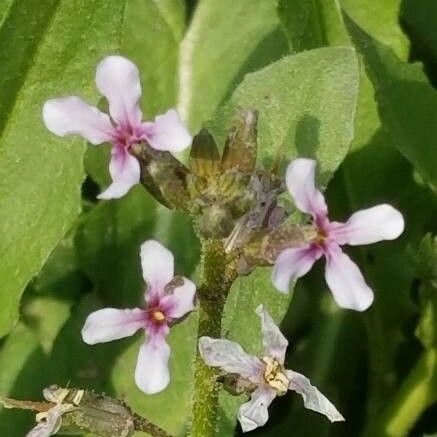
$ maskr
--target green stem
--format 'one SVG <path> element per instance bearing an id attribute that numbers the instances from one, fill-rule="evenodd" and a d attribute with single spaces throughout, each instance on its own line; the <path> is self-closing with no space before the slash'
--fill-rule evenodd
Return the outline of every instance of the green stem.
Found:
<path id="1" fill-rule="evenodd" d="M 411 372 L 400 388 L 397 394 L 387 408 L 380 421 L 367 435 L 377 435 L 383 437 L 393 437 L 406 436 L 409 432 L 425 409 L 429 407 L 436 399 L 435 385 L 437 358 L 437 351 L 434 349 L 429 349 L 424 352 Z"/>
<path id="2" fill-rule="evenodd" d="M 235 273 L 229 265 L 221 240 L 207 240 L 202 247 L 202 258 L 203 276 L 201 284 L 198 289 L 199 309 L 198 338 L 203 336 L 220 337 L 223 311 L 227 295 L 235 277 Z M 194 437 L 215 437 L 219 387 L 217 380 L 217 371 L 205 365 L 198 351 L 195 361 L 195 374 L 193 408 L 193 416 L 189 436 Z"/>
<path id="3" fill-rule="evenodd" d="M 174 437 L 168 433 L 164 430 L 143 417 L 138 415 L 139 414 L 134 414 L 134 427 L 136 431 L 140 431 L 145 432 L 149 434 L 154 437 Z"/>

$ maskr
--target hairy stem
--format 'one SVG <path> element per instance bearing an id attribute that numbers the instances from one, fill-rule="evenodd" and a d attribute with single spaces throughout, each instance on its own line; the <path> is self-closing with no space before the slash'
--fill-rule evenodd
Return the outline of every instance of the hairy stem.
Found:
<path id="1" fill-rule="evenodd" d="M 223 243 L 219 240 L 209 240 L 202 243 L 202 263 L 203 275 L 200 287 L 198 288 L 199 310 L 198 338 L 204 336 L 221 337 L 221 325 L 224 306 L 228 292 L 236 275 L 229 263 L 223 247 Z M 216 370 L 205 365 L 198 351 L 195 361 L 195 376 L 193 406 L 193 416 L 189 436 L 194 437 L 211 437 L 215 436 L 219 386 L 217 382 L 217 374 Z"/>
<path id="2" fill-rule="evenodd" d="M 434 348 L 425 351 L 419 359 L 417 363 L 387 408 L 380 421 L 368 435 L 375 435 L 389 437 L 406 436 L 424 411 L 427 408 L 435 401 L 437 396 L 435 392 L 436 384 L 437 352 Z"/>

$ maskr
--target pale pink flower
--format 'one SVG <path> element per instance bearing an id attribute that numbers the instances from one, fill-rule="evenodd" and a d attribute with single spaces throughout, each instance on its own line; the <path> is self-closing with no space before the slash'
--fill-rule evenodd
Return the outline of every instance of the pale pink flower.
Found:
<path id="1" fill-rule="evenodd" d="M 240 406 L 238 416 L 243 432 L 247 432 L 264 425 L 268 420 L 268 407 L 277 396 L 285 395 L 288 390 L 292 390 L 302 395 L 305 408 L 315 411 L 324 415 L 332 422 L 344 420 L 343 416 L 339 413 L 333 404 L 315 387 L 311 385 L 310 380 L 301 374 L 284 368 L 284 361 L 288 342 L 267 312 L 261 304 L 256 310 L 261 319 L 264 352 L 262 358 L 255 357 L 246 353 L 238 343 L 223 339 L 215 339 L 208 337 L 200 337 L 199 342 L 199 351 L 207 366 L 218 367 L 226 372 L 239 374 L 243 378 L 256 386 L 255 390 L 251 394 L 251 399 Z"/>
<path id="2" fill-rule="evenodd" d="M 315 177 L 316 161 L 308 159 L 295 159 L 288 167 L 286 177 L 287 187 L 298 209 L 304 213 L 311 214 L 316 231 L 316 235 L 312 241 L 301 247 L 285 249 L 279 256 L 276 261 L 273 272 L 273 282 L 279 291 L 288 292 L 290 282 L 305 275 L 322 255 L 326 257 L 325 278 L 327 283 L 333 294 L 335 300 L 340 307 L 361 311 L 365 310 L 373 303 L 373 292 L 366 283 L 357 265 L 342 251 L 341 246 L 346 244 L 353 245 L 363 245 L 385 240 L 391 240 L 400 236 L 404 229 L 404 220 L 400 212 L 388 204 L 383 204 L 359 211 L 353 214 L 346 223 L 331 222 L 328 217 L 328 211 L 324 196 L 315 186 Z"/>
<path id="3" fill-rule="evenodd" d="M 162 391 L 169 384 L 170 378 L 168 366 L 168 362 L 170 355 L 170 348 L 166 340 L 170 330 L 170 326 L 194 309 L 194 301 L 196 289 L 195 284 L 185 277 L 174 277 L 174 259 L 172 253 L 155 240 L 149 240 L 142 245 L 140 254 L 144 280 L 147 284 L 144 308 L 122 309 L 107 308 L 91 313 L 88 317 L 82 330 L 82 337 L 85 342 L 92 345 L 98 343 L 106 342 L 130 336 L 143 329 L 147 337 L 145 342 L 140 349 L 135 372 L 135 380 L 138 387 L 148 395 Z"/>
<path id="4" fill-rule="evenodd" d="M 109 188 L 97 197 L 103 199 L 119 198 L 126 194 L 130 188 L 140 181 L 140 167 L 136 158 L 129 153 L 130 148 L 136 143 L 144 140 L 153 148 L 161 151 L 180 152 L 191 144 L 192 138 L 175 109 L 171 109 L 164 114 L 156 117 L 153 122 L 143 122 L 139 102 L 141 95 L 141 88 L 138 69 L 132 62 L 122 56 L 108 56 L 98 66 L 96 72 L 96 85 L 99 92 L 108 100 L 110 116 L 75 96 L 50 100 L 45 103 L 43 109 L 43 119 L 46 126 L 51 132 L 59 136 L 64 136 L 73 134 L 80 135 L 92 144 L 96 145 L 107 142 L 112 143 L 112 156 L 109 166 L 109 170 L 113 181 Z"/>

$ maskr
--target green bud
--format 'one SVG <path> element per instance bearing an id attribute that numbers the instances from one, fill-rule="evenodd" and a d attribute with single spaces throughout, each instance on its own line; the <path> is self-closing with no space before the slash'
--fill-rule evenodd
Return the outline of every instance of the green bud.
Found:
<path id="1" fill-rule="evenodd" d="M 223 238 L 229 235 L 232 230 L 234 221 L 229 209 L 224 205 L 216 204 L 204 208 L 201 213 L 196 219 L 196 224 L 198 232 L 204 238 L 212 239 Z"/>
<path id="2" fill-rule="evenodd" d="M 233 121 L 232 126 L 229 132 L 225 146 L 222 159 L 222 166 L 224 170 L 237 170 L 243 174 L 250 177 L 255 168 L 257 152 L 257 130 L 258 112 L 254 110 L 247 110 L 238 114 Z"/>
<path id="3" fill-rule="evenodd" d="M 235 373 L 228 373 L 218 377 L 218 382 L 220 382 L 225 390 L 231 395 L 236 396 L 243 394 L 249 394 L 253 392 L 257 387 L 257 385 Z"/>
<path id="4" fill-rule="evenodd" d="M 171 209 L 188 210 L 189 199 L 187 189 L 187 179 L 188 169 L 170 153 L 156 150 L 151 147 L 147 143 L 143 142 L 132 146 L 132 154 L 139 160 L 141 171 L 141 182 L 150 193 L 161 203 L 165 206 Z"/>
<path id="5" fill-rule="evenodd" d="M 257 266 L 269 266 L 274 264 L 277 258 L 282 251 L 288 248 L 302 246 L 307 242 L 305 229 L 296 225 L 284 224 L 275 229 L 271 230 L 266 229 L 252 233 L 249 241 L 242 246 L 238 266 L 239 274 L 247 274 Z"/>

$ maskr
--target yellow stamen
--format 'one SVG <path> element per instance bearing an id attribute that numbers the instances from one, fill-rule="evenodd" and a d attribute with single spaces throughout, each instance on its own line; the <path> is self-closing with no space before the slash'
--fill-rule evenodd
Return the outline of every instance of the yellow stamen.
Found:
<path id="1" fill-rule="evenodd" d="M 288 391 L 289 381 L 286 375 L 285 375 L 283 366 L 276 360 L 270 357 L 263 357 L 262 360 L 266 365 L 263 376 L 268 385 L 269 385 L 277 391 L 278 396 L 282 396 Z"/>
<path id="2" fill-rule="evenodd" d="M 165 316 L 162 311 L 158 310 L 154 310 L 152 314 L 152 318 L 156 321 L 159 322 L 163 322 L 165 320 Z"/>

